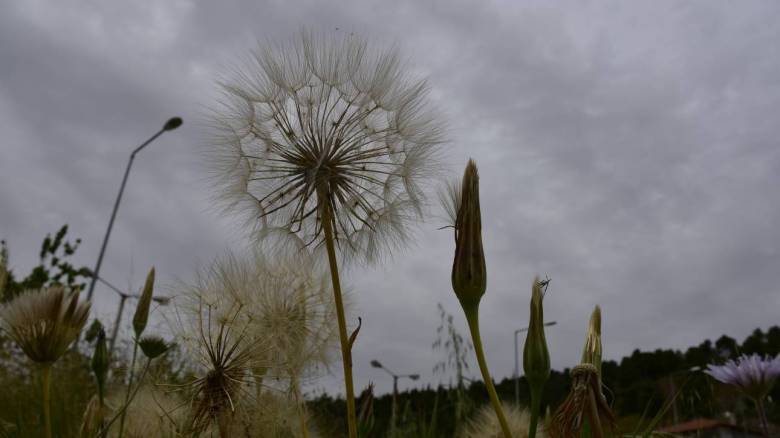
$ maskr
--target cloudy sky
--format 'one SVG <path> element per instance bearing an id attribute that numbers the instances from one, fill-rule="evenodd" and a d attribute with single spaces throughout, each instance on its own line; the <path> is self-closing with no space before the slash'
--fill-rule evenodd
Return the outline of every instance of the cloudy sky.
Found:
<path id="1" fill-rule="evenodd" d="M 140 287 L 148 267 L 156 265 L 160 284 L 191 278 L 196 268 L 229 248 L 241 248 L 246 240 L 230 219 L 217 216 L 208 202 L 211 191 L 199 153 L 204 133 L 194 122 L 215 100 L 217 75 L 262 41 L 287 39 L 304 26 L 317 31 L 353 31 L 378 42 L 397 43 L 416 73 L 429 77 L 433 98 L 450 127 L 445 153 L 452 174 L 460 174 L 469 156 L 480 166 L 484 233 L 489 279 L 481 310 L 486 353 L 496 380 L 513 374 L 513 330 L 527 325 L 531 281 L 536 273 L 553 278 L 546 302 L 546 317 L 559 323 L 547 331 L 554 369 L 569 367 L 578 362 L 589 314 L 595 304 L 602 305 L 605 358 L 618 359 L 635 349 L 684 348 L 725 333 L 741 341 L 754 329 L 780 323 L 780 206 L 777 189 L 780 184 L 780 51 L 780 3 L 755 1 L 632 2 L 534 1 L 492 2 L 429 1 L 339 2 L 243 1 L 201 2 L 181 0 L 123 2 L 0 0 L 0 236 L 8 241 L 13 271 L 24 274 L 36 263 L 41 238 L 66 222 L 83 243 L 75 258 L 78 265 L 94 265 L 129 152 L 175 114 L 185 119 L 183 127 L 158 139 L 137 157 L 100 274 L 121 287 Z M 431 372 L 443 353 L 430 350 L 439 322 L 436 305 L 441 302 L 465 332 L 465 323 L 449 282 L 453 247 L 451 231 L 439 231 L 444 221 L 433 214 L 419 228 L 417 244 L 384 265 L 350 272 L 348 282 L 354 292 L 353 322 L 359 314 L 365 321 L 354 351 L 357 387 L 376 381 L 380 392 L 389 390 L 391 381 L 368 364 L 376 358 L 398 373 L 422 373 L 422 384 L 448 380 Z M 109 289 L 96 289 L 96 315 L 106 320 L 113 318 L 117 299 Z M 339 367 L 332 376 L 315 383 L 308 390 L 339 390 Z"/>

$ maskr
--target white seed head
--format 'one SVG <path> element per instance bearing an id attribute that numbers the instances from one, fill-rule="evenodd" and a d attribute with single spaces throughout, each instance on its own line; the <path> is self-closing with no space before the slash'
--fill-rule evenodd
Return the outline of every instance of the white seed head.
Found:
<path id="1" fill-rule="evenodd" d="M 321 221 L 322 207 L 327 206 L 332 210 L 335 238 L 344 259 L 357 257 L 370 264 L 408 240 L 409 224 L 421 216 L 426 190 L 424 183 L 438 167 L 437 150 L 443 139 L 443 126 L 427 104 L 427 84 L 405 74 L 397 49 L 375 50 L 364 40 L 352 35 L 320 37 L 304 32 L 298 37 L 285 43 L 265 46 L 221 81 L 223 98 L 208 120 L 214 137 L 207 152 L 210 170 L 219 189 L 218 196 L 226 212 L 243 214 L 259 238 L 292 241 L 275 244 L 282 247 L 320 248 L 324 233 Z"/>

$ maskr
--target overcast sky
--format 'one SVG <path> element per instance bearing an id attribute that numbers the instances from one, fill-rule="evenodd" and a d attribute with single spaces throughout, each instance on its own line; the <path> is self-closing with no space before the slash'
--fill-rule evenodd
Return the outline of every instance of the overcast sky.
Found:
<path id="1" fill-rule="evenodd" d="M 725 333 L 741 341 L 755 328 L 780 324 L 780 202 L 780 127 L 780 3 L 765 1 L 622 2 L 477 1 L 238 1 L 200 2 L 180 0 L 123 2 L 0 0 L 0 238 L 8 240 L 13 271 L 23 275 L 36 263 L 40 240 L 66 222 L 83 243 L 74 262 L 93 266 L 130 151 L 175 114 L 184 118 L 184 126 L 159 138 L 136 159 L 100 275 L 122 287 L 140 287 L 149 266 L 156 266 L 160 285 L 192 277 L 197 267 L 230 248 L 240 248 L 245 240 L 228 219 L 216 216 L 209 204 L 210 187 L 198 151 L 204 135 L 194 122 L 215 100 L 217 75 L 262 41 L 290 38 L 303 26 L 316 31 L 353 31 L 381 43 L 397 43 L 416 73 L 429 77 L 433 98 L 450 127 L 444 153 L 455 176 L 472 156 L 480 167 L 484 242 L 490 280 L 480 308 L 486 352 L 495 380 L 513 372 L 513 331 L 527 324 L 531 282 L 535 273 L 553 278 L 545 303 L 545 318 L 559 322 L 547 331 L 553 367 L 560 370 L 578 362 L 592 306 L 602 305 L 605 359 L 618 359 L 636 349 L 684 348 Z M 354 292 L 353 320 L 362 315 L 364 324 L 354 350 L 356 387 L 375 381 L 381 393 L 390 389 L 392 381 L 368 363 L 376 358 L 398 373 L 422 373 L 420 385 L 448 380 L 431 372 L 443 353 L 430 351 L 439 322 L 436 303 L 442 303 L 466 334 L 465 321 L 449 282 L 453 248 L 451 230 L 437 230 L 445 221 L 433 215 L 419 227 L 417 244 L 381 267 L 354 270 L 347 281 Z M 96 316 L 111 321 L 117 300 L 109 289 L 96 290 Z M 333 374 L 308 389 L 339 391 L 341 371 L 337 365 Z"/>

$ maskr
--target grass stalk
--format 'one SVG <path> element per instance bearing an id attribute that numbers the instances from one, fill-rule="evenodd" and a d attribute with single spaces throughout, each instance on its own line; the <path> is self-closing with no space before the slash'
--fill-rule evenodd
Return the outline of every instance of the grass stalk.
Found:
<path id="1" fill-rule="evenodd" d="M 51 370 L 51 364 L 47 363 L 42 366 L 42 378 L 43 400 L 43 407 L 45 431 L 45 438 L 52 438 L 51 422 L 50 401 L 51 390 L 50 392 Z"/>
<path id="2" fill-rule="evenodd" d="M 768 438 L 771 436 L 769 430 L 768 423 L 766 415 L 764 408 L 763 399 L 754 399 L 756 406 L 757 411 L 762 425 L 762 431 L 766 438 Z"/>
<path id="3" fill-rule="evenodd" d="M 344 374 L 349 438 L 357 438 L 357 427 L 355 401 L 352 373 L 352 362 L 350 341 L 347 334 L 346 321 L 343 301 L 334 242 L 332 212 L 326 196 L 319 196 L 322 207 L 322 221 L 334 294 L 338 324 L 343 366 Z"/>
<path id="4" fill-rule="evenodd" d="M 472 341 L 481 373 L 489 395 L 492 404 L 495 410 L 503 433 L 506 438 L 512 437 L 508 424 L 491 378 L 489 372 L 483 350 L 479 328 L 478 315 L 478 306 L 464 306 L 464 311 L 472 337 Z"/>

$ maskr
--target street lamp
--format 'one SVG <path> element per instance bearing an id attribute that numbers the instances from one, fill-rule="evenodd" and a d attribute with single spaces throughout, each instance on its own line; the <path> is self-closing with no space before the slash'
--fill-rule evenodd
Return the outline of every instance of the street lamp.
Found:
<path id="1" fill-rule="evenodd" d="M 370 363 L 372 367 L 382 369 L 393 377 L 393 392 L 392 401 L 391 424 L 391 432 L 390 436 L 395 436 L 396 421 L 397 415 L 397 403 L 398 391 L 397 384 L 399 378 L 408 378 L 414 381 L 419 379 L 419 374 L 398 375 L 389 370 L 378 361 L 373 359 Z"/>
<path id="2" fill-rule="evenodd" d="M 131 298 L 137 299 L 140 298 L 140 294 L 129 294 L 122 291 L 121 290 L 102 278 L 98 277 L 98 280 L 115 292 L 120 296 L 120 300 L 118 309 L 114 324 L 108 352 L 110 356 L 113 352 L 113 351 L 118 334 L 119 327 L 126 299 Z M 160 305 L 167 305 L 170 301 L 170 297 L 153 297 L 152 300 Z"/>
<path id="3" fill-rule="evenodd" d="M 94 290 L 95 285 L 99 277 L 99 273 L 106 247 L 123 193 L 134 158 L 137 153 L 165 132 L 174 130 L 182 124 L 182 118 L 175 117 L 168 120 L 162 128 L 145 142 L 132 151 L 129 159 L 112 212 L 106 233 L 103 241 L 95 268 L 92 272 L 92 280 L 87 295 L 87 300 L 91 300 Z"/>
<path id="4" fill-rule="evenodd" d="M 515 392 L 515 401 L 516 405 L 519 405 L 519 362 L 518 339 L 518 334 L 521 332 L 527 331 L 529 327 L 523 327 L 525 328 L 518 329 L 514 331 L 515 368 L 514 370 Z M 544 323 L 544 326 L 552 326 L 558 323 L 556 321 L 552 321 Z"/>

